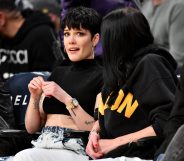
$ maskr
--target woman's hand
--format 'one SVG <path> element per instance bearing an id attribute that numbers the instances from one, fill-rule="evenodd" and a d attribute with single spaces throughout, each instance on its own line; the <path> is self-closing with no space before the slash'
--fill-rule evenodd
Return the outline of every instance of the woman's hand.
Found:
<path id="1" fill-rule="evenodd" d="M 97 159 L 102 157 L 103 155 L 104 154 L 100 152 L 99 142 L 100 138 L 99 134 L 97 132 L 93 131 L 91 133 L 90 131 L 89 139 L 88 143 L 86 147 L 86 153 L 93 159 Z"/>
<path id="2" fill-rule="evenodd" d="M 44 94 L 46 97 L 50 97 L 52 96 L 59 100 L 60 101 L 64 103 L 65 103 L 65 99 L 69 97 L 70 98 L 71 98 L 58 84 L 53 81 L 45 81 L 42 85 L 42 89 Z"/>
<path id="3" fill-rule="evenodd" d="M 103 139 L 99 140 L 99 151 L 105 155 L 106 154 L 115 149 L 119 146 L 120 146 L 120 145 L 117 139 Z"/>
<path id="4" fill-rule="evenodd" d="M 145 137 L 152 136 L 156 136 L 156 134 L 152 126 L 149 126 L 145 128 L 136 132 L 121 136 L 118 137 L 113 139 L 101 139 L 99 138 L 95 140 L 94 141 L 92 137 L 91 139 L 91 135 L 86 149 L 87 154 L 94 159 L 100 158 L 104 155 L 117 148 L 122 145 L 123 145 L 127 144 L 131 142 L 135 142 L 139 139 Z M 98 145 L 96 149 L 95 147 L 95 141 L 97 141 Z M 101 153 L 101 157 L 100 155 Z"/>
<path id="5" fill-rule="evenodd" d="M 42 93 L 42 84 L 44 81 L 44 79 L 40 76 L 33 78 L 28 85 L 28 88 L 30 93 L 32 97 L 36 99 L 40 97 Z"/>
<path id="6" fill-rule="evenodd" d="M 100 139 L 99 135 L 92 132 L 90 135 L 88 143 L 86 148 L 86 152 L 91 158 L 96 159 L 102 158 L 104 154 L 106 154 L 115 149 L 119 146 L 118 140 L 116 139 Z"/>

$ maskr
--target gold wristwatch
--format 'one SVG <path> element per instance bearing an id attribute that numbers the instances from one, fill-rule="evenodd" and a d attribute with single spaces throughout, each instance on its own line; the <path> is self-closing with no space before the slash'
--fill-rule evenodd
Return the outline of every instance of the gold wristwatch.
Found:
<path id="1" fill-rule="evenodd" d="M 76 98 L 72 98 L 70 103 L 66 105 L 66 107 L 69 111 L 69 109 L 73 109 L 77 107 L 79 104 L 79 103 Z"/>

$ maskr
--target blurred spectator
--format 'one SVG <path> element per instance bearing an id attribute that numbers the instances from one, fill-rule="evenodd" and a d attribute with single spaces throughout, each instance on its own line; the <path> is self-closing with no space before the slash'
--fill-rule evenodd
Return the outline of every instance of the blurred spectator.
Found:
<path id="1" fill-rule="evenodd" d="M 107 14 L 109 12 L 115 9 L 124 7 L 128 7 L 139 8 L 139 4 L 140 4 L 139 0 L 99 0 L 101 1 L 97 0 L 61 0 L 62 9 L 61 18 L 63 19 L 68 11 L 71 7 L 82 6 L 90 7 L 94 9 L 103 16 Z M 102 53 L 102 49 L 101 44 L 100 42 L 97 46 L 95 51 L 95 55 L 101 55 Z"/>
<path id="2" fill-rule="evenodd" d="M 48 15 L 51 19 L 51 21 L 55 24 L 55 28 L 57 33 L 60 31 L 60 20 L 61 6 L 59 2 L 55 0 L 31 0 L 32 3 L 35 10 L 39 10 L 46 14 L 48 14 Z"/>
<path id="3" fill-rule="evenodd" d="M 183 61 L 184 63 L 184 19 L 183 21 L 184 13 L 184 1 L 182 0 L 145 0 L 142 7 L 142 11 L 148 20 L 150 24 L 151 29 L 155 38 L 156 43 L 158 43 L 170 50 L 170 52 L 178 63 L 178 67 L 180 68 L 182 64 Z"/>
<path id="4" fill-rule="evenodd" d="M 62 0 L 62 7 L 63 5 L 62 14 L 62 19 L 63 19 L 65 15 L 68 11 L 69 8 L 82 5 L 82 6 L 86 6 L 91 7 L 98 11 L 101 15 L 102 16 L 106 15 L 106 14 L 114 9 L 125 7 L 127 6 L 135 8 L 140 8 L 136 5 L 139 3 L 139 0 L 113 0 L 115 1 L 109 0 L 100 0 L 102 1 L 96 0 L 87 0 L 89 1 L 83 0 Z"/>
<path id="5" fill-rule="evenodd" d="M 60 40 L 60 36 L 59 38 L 60 33 L 61 23 L 61 17 L 60 19 L 61 9 L 62 8 L 61 5 L 60 0 L 51 0 L 53 1 L 47 0 L 30 0 L 30 1 L 34 8 L 34 10 L 38 10 L 48 15 L 55 26 L 55 30 L 57 34 L 57 36 L 55 40 L 54 46 L 54 50 L 56 54 L 57 58 L 57 62 L 56 62 L 54 67 L 55 67 L 61 64 L 63 59 L 66 59 L 64 58 L 68 56 L 66 55 L 68 54 L 64 53 L 64 49 L 62 44 L 61 46 Z"/>
<path id="6" fill-rule="evenodd" d="M 24 10 L 25 9 L 33 9 L 33 6 L 31 2 L 29 1 L 31 0 L 16 0 L 15 2 L 16 6 L 20 6 L 18 7 Z"/>
<path id="7" fill-rule="evenodd" d="M 0 0 L 0 37 L 1 41 L 0 42 L 0 73 L 5 81 L 7 79 L 15 73 L 21 72 L 34 71 L 52 71 L 52 66 L 55 61 L 55 57 L 52 48 L 53 39 L 54 25 L 47 16 L 40 12 L 33 11 L 29 9 L 24 10 L 21 12 L 24 3 L 20 3 L 23 1 L 17 0 L 19 1 L 11 0 Z"/>

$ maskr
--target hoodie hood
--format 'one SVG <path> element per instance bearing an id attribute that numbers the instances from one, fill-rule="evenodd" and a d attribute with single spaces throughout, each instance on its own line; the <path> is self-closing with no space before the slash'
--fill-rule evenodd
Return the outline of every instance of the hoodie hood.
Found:
<path id="1" fill-rule="evenodd" d="M 46 25 L 51 26 L 54 30 L 54 24 L 53 24 L 48 16 L 44 14 L 39 11 L 34 11 L 30 9 L 25 9 L 27 10 L 22 11 L 22 15 L 25 19 L 25 20 L 23 24 L 19 30 L 16 35 L 12 40 L 13 41 L 15 42 L 13 43 L 17 43 L 23 39 L 27 33 L 37 26 Z"/>
<path id="2" fill-rule="evenodd" d="M 155 44 L 152 44 L 148 46 L 142 49 L 141 49 L 135 54 L 134 58 L 138 60 L 139 60 L 145 55 L 150 54 L 154 54 L 162 56 L 166 59 L 167 59 L 167 60 L 174 69 L 176 70 L 177 66 L 177 63 L 173 57 L 169 52 L 168 50 L 161 46 L 159 46 Z"/>

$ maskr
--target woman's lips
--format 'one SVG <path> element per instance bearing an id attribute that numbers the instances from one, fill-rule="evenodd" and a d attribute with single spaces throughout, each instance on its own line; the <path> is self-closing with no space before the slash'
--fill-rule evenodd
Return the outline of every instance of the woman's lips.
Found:
<path id="1" fill-rule="evenodd" d="M 73 54 L 77 53 L 80 49 L 78 48 L 70 48 L 69 51 L 72 55 Z"/>

